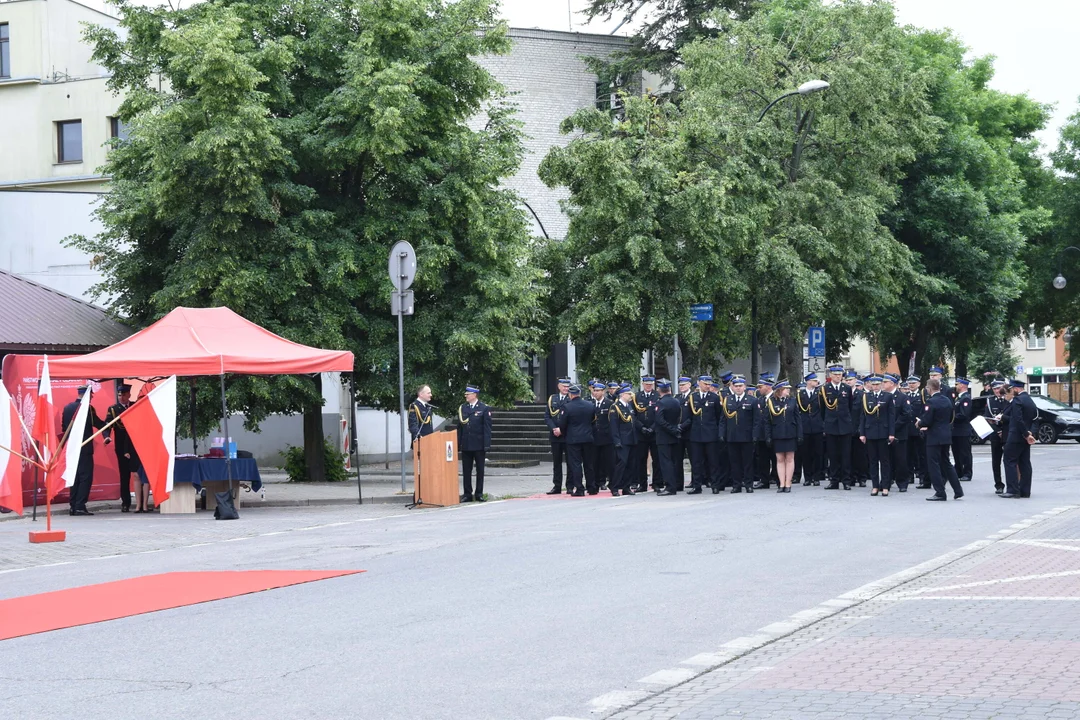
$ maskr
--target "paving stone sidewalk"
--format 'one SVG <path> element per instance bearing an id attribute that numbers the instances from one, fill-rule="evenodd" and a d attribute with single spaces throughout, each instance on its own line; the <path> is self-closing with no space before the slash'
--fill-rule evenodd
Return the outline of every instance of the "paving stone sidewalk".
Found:
<path id="1" fill-rule="evenodd" d="M 618 719 L 805 719 L 850 718 L 890 720 L 929 718 L 971 719 L 1080 718 L 1080 509 L 1073 509 L 1024 529 L 1014 526 L 1008 533 L 990 537 L 994 542 L 932 572 L 740 656 L 611 716 Z M 883 538 L 882 552 L 888 552 L 888 538 Z"/>

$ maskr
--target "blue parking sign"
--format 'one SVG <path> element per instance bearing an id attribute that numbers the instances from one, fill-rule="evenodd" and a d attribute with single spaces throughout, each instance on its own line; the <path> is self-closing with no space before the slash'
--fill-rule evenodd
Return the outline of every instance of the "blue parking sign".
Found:
<path id="1" fill-rule="evenodd" d="M 808 349 L 808 357 L 825 357 L 826 353 L 825 344 L 825 331 L 824 327 L 810 327 L 808 331 L 807 339 Z"/>

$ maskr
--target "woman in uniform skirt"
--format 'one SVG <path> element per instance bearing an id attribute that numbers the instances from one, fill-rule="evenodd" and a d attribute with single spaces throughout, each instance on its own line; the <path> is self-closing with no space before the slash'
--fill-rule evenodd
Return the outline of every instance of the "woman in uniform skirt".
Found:
<path id="1" fill-rule="evenodd" d="M 790 384 L 787 380 L 778 382 L 773 385 L 773 393 L 766 401 L 762 421 L 766 441 L 772 448 L 776 455 L 779 484 L 778 493 L 790 493 L 795 466 L 795 452 L 798 444 L 802 442 L 803 436 L 802 426 L 796 402 L 790 395 Z"/>

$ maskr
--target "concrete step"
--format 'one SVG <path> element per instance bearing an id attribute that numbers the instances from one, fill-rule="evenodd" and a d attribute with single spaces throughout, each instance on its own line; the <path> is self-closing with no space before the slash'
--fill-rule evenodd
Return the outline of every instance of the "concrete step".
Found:
<path id="1" fill-rule="evenodd" d="M 495 459 L 495 460 L 486 461 L 486 466 L 494 468 L 507 468 L 514 469 L 539 466 L 540 459 L 532 459 L 504 460 Z M 487 457 L 491 456 L 490 451 Z"/>
<path id="2" fill-rule="evenodd" d="M 526 460 L 540 462 L 550 462 L 552 458 L 550 452 L 540 453 L 515 450 L 493 450 L 488 451 L 486 458 L 492 461 L 517 460 Z"/>

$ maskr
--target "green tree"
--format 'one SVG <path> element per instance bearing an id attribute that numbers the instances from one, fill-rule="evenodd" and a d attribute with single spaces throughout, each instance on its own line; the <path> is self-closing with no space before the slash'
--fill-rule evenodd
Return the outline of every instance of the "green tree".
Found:
<path id="1" fill-rule="evenodd" d="M 416 316 L 406 319 L 407 384 L 428 383 L 442 397 L 456 396 L 466 381 L 480 382 L 488 401 L 503 405 L 530 393 L 517 361 L 531 351 L 543 319 L 536 308 L 544 287 L 531 261 L 533 247 L 518 199 L 499 184 L 516 171 L 522 154 L 520 127 L 497 82 L 474 58 L 508 51 L 508 38 L 490 0 L 304 0 L 287 6 L 268 0 L 209 0 L 184 9 L 140 7 L 126 0 L 117 0 L 121 29 L 94 27 L 86 31 L 96 57 L 111 73 L 110 87 L 125 96 L 118 115 L 132 128 L 129 140 L 114 145 L 104 170 L 113 182 L 98 211 L 105 230 L 96 238 L 75 238 L 72 243 L 94 256 L 105 278 L 98 290 L 120 314 L 137 324 L 148 324 L 176 306 L 224 305 L 294 341 L 355 352 L 358 401 L 396 408 L 396 320 L 391 316 L 386 254 L 396 240 L 409 239 L 417 249 Z M 254 424 L 271 412 L 306 412 L 308 471 L 318 478 L 322 455 L 319 387 L 308 379 L 230 378 L 228 405 Z M 200 389 L 204 419 L 215 415 L 209 386 Z"/>

